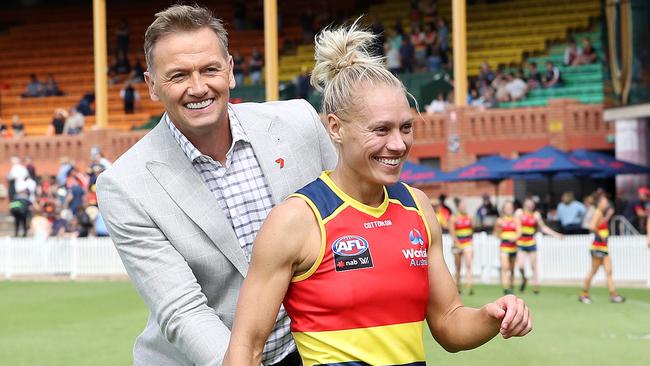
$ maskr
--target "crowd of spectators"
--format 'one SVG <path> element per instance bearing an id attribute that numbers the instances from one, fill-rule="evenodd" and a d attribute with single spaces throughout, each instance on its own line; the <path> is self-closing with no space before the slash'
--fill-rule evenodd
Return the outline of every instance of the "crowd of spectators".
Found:
<path id="1" fill-rule="evenodd" d="M 98 151 L 93 151 L 92 160 L 88 167 L 78 167 L 75 162 L 65 157 L 61 158 L 59 170 L 56 176 L 39 175 L 30 157 L 21 158 L 13 156 L 10 161 L 11 167 L 6 176 L 8 186 L 9 210 L 15 221 L 14 235 L 25 237 L 29 235 L 39 238 L 70 236 L 82 237 L 95 236 L 109 236 L 97 207 L 97 200 L 95 190 L 96 178 L 112 164 Z"/>
<path id="2" fill-rule="evenodd" d="M 33 98 L 53 96 L 61 96 L 66 94 L 60 90 L 58 84 L 54 78 L 53 74 L 48 74 L 44 83 L 40 81 L 35 73 L 29 74 L 29 79 L 27 83 L 25 92 L 20 95 L 24 98 Z"/>
<path id="3" fill-rule="evenodd" d="M 370 28 L 377 37 L 377 45 L 375 54 L 386 57 L 387 66 L 394 74 L 402 73 L 425 72 L 423 71 L 436 72 L 448 67 L 450 57 L 449 38 L 449 30 L 445 19 L 438 15 L 435 1 L 420 1 L 412 0 L 410 6 L 409 18 L 410 26 L 410 32 L 406 34 L 399 20 L 392 28 L 386 29 L 379 19 L 374 18 Z"/>
<path id="4" fill-rule="evenodd" d="M 15 114 L 12 117 L 12 121 L 9 126 L 0 116 L 0 138 L 8 139 L 13 138 L 22 138 L 25 134 L 25 128 L 24 124 L 21 120 L 19 115 Z"/>

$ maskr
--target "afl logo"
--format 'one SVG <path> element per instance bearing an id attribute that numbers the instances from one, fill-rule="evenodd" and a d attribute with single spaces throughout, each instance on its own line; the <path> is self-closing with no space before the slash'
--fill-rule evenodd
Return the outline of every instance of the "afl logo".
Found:
<path id="1" fill-rule="evenodd" d="M 362 254 L 368 250 L 368 244 L 367 240 L 359 236 L 350 235 L 341 237 L 335 240 L 332 246 L 332 249 L 335 254 L 343 256 L 356 256 Z"/>
<path id="2" fill-rule="evenodd" d="M 410 242 L 414 245 L 422 245 L 424 244 L 422 236 L 418 229 L 412 229 L 409 233 L 409 238 Z"/>

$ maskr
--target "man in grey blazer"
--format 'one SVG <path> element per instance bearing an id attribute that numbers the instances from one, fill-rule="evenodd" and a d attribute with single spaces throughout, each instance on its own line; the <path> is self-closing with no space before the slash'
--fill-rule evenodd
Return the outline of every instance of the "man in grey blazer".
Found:
<path id="1" fill-rule="evenodd" d="M 160 12 L 145 34 L 145 54 L 148 70 L 145 76 L 151 98 L 164 104 L 166 112 L 159 124 L 121 157 L 98 180 L 98 202 L 111 236 L 134 285 L 150 309 L 149 320 L 143 333 L 137 338 L 134 350 L 134 365 L 220 365 L 228 343 L 239 290 L 248 267 L 254 237 L 269 210 L 286 196 L 316 178 L 322 170 L 332 168 L 336 161 L 336 154 L 315 110 L 303 100 L 257 104 L 228 105 L 229 92 L 235 85 L 232 59 L 227 50 L 227 35 L 221 22 L 203 7 L 177 5 Z M 281 313 L 263 354 L 264 365 L 299 365 L 286 314 Z"/>

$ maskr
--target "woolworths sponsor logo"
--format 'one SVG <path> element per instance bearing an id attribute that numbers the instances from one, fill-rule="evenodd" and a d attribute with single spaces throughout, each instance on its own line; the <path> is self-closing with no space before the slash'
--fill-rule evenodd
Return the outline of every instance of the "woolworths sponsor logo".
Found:
<path id="1" fill-rule="evenodd" d="M 402 253 L 405 259 L 409 261 L 409 266 L 428 266 L 427 253 L 427 249 L 402 249 Z"/>

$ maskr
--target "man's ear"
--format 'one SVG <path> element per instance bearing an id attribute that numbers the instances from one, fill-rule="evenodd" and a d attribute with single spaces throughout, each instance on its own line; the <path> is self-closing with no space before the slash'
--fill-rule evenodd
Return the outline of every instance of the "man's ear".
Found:
<path id="1" fill-rule="evenodd" d="M 228 55 L 229 73 L 229 88 L 230 90 L 234 89 L 236 85 L 236 81 L 234 75 L 234 63 L 232 55 Z"/>
<path id="2" fill-rule="evenodd" d="M 342 122 L 339 117 L 332 113 L 327 115 L 327 129 L 330 136 L 333 141 L 338 144 L 342 144 L 343 128 Z"/>
<path id="3" fill-rule="evenodd" d="M 151 100 L 155 101 L 159 101 L 159 98 L 155 90 L 154 85 L 153 75 L 148 71 L 144 72 L 144 78 L 148 88 Z"/>

